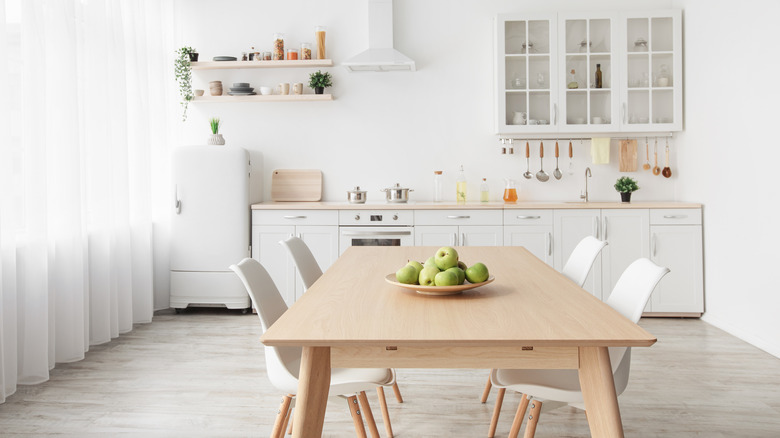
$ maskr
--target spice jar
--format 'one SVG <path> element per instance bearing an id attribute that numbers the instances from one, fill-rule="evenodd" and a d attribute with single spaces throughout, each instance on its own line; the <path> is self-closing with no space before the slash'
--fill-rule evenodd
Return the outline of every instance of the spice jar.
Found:
<path id="1" fill-rule="evenodd" d="M 284 34 L 280 33 L 274 33 L 274 39 L 272 53 L 272 60 L 284 60 L 285 53 L 284 52 Z"/>
<path id="2" fill-rule="evenodd" d="M 298 60 L 298 50 L 296 49 L 287 49 L 287 55 L 286 59 L 289 60 Z"/>
<path id="3" fill-rule="evenodd" d="M 262 52 L 262 60 L 263 60 L 267 61 L 272 60 L 272 53 L 269 51 L 266 51 Z"/>
<path id="4" fill-rule="evenodd" d="M 312 58 L 312 48 L 311 43 L 306 42 L 302 43 L 301 42 L 300 55 L 300 59 L 307 60 L 313 59 Z"/>

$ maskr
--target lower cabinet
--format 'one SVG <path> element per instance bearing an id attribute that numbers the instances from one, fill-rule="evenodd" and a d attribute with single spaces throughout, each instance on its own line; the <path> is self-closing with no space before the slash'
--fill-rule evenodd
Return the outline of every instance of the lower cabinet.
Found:
<path id="1" fill-rule="evenodd" d="M 503 246 L 503 228 L 502 210 L 415 210 L 415 225 L 414 230 L 416 246 Z"/>
<path id="2" fill-rule="evenodd" d="M 554 243 L 553 247 L 554 269 L 561 271 L 574 249 L 581 240 L 587 236 L 600 237 L 600 222 L 601 211 L 597 209 L 555 209 L 553 216 L 553 233 Z M 582 287 L 598 298 L 602 298 L 601 254 L 594 261 L 591 271 Z"/>
<path id="3" fill-rule="evenodd" d="M 608 299 L 618 280 L 627 267 L 636 260 L 640 258 L 647 258 L 649 254 L 649 234 L 650 230 L 648 209 L 602 209 L 600 219 L 601 223 L 600 238 L 608 243 L 601 252 L 601 270 L 602 286 L 601 297 L 604 302 Z"/>
<path id="4" fill-rule="evenodd" d="M 504 210 L 504 246 L 522 246 L 549 265 L 554 265 L 553 254 L 553 210 L 549 209 L 541 210 L 513 210 Z"/>

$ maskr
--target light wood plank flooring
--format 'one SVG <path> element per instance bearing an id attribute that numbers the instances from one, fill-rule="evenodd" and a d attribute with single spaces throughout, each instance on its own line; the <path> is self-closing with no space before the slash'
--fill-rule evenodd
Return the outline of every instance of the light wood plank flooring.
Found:
<path id="1" fill-rule="evenodd" d="M 133 436 L 268 436 L 282 395 L 273 389 L 265 376 L 263 351 L 259 342 L 260 328 L 256 315 L 216 309 L 192 309 L 178 315 L 166 311 L 158 313 L 151 324 L 137 326 L 134 331 L 106 345 L 93 347 L 82 362 L 58 365 L 51 373 L 51 380 L 41 385 L 23 386 L 0 407 L 0 436 L 29 435 L 109 436 L 121 434 Z M 627 437 L 780 437 L 780 360 L 696 319 L 643 319 L 640 324 L 660 339 L 652 348 L 634 348 L 630 383 L 619 401 Z M 406 403 L 397 404 L 390 390 L 387 394 L 393 429 L 397 437 L 486 437 L 496 391 L 492 392 L 487 404 L 478 403 L 487 375 L 487 370 L 398 370 L 399 382 Z M 584 413 L 565 407 L 542 414 L 536 437 L 585 437 L 589 435 Z M 324 437 L 355 436 L 345 400 L 333 397 L 328 404 Z M 506 436 L 520 396 L 507 393 L 496 436 Z M 375 392 L 368 393 L 376 418 L 381 421 Z"/>

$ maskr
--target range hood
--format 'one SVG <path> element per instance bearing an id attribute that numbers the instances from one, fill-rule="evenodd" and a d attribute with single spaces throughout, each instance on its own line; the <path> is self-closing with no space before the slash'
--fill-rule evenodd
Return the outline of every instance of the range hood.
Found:
<path id="1" fill-rule="evenodd" d="M 397 71 L 415 71 L 415 62 L 411 59 L 393 48 L 393 0 L 368 0 L 368 19 L 369 49 L 341 63 L 351 72 L 370 71 L 374 72 Z"/>

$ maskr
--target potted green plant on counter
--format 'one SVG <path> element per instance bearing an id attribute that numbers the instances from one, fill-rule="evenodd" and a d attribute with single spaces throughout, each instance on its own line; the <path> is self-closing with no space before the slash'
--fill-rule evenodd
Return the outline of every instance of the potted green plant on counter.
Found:
<path id="1" fill-rule="evenodd" d="M 211 117 L 209 121 L 212 134 L 210 136 L 207 142 L 208 145 L 224 145 L 225 141 L 223 137 L 219 132 L 219 129 L 221 125 L 221 120 L 217 117 Z"/>
<path id="2" fill-rule="evenodd" d="M 179 92 L 182 98 L 182 104 L 184 108 L 182 121 L 186 121 L 188 104 L 193 98 L 191 63 L 198 60 L 198 56 L 196 49 L 186 46 L 177 50 L 177 57 L 175 61 L 175 76 L 179 86 Z"/>
<path id="3" fill-rule="evenodd" d="M 637 182 L 633 179 L 629 177 L 622 177 L 617 179 L 614 188 L 620 193 L 622 202 L 626 203 L 630 203 L 631 193 L 639 189 Z"/>
<path id="4" fill-rule="evenodd" d="M 323 73 L 318 70 L 318 71 L 310 74 L 309 87 L 313 88 L 316 94 L 324 94 L 324 88 L 331 87 L 332 85 L 332 78 L 329 72 Z"/>

